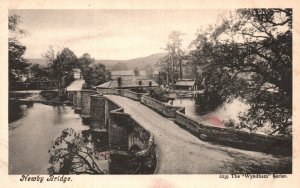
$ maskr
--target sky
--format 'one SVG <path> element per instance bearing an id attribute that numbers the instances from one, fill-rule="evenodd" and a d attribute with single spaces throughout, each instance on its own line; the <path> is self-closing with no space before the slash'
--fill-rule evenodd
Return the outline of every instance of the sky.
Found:
<path id="1" fill-rule="evenodd" d="M 220 15 L 225 13 L 225 10 L 150 10 L 126 10 L 122 9 L 118 10 L 95 10 L 91 9 L 87 10 L 33 10 L 27 9 L 10 10 L 9 15 L 16 14 L 20 16 L 22 21 L 20 28 L 27 30 L 27 35 L 20 40 L 27 48 L 25 55 L 26 58 L 42 58 L 42 55 L 48 50 L 50 45 L 54 46 L 58 50 L 68 46 L 78 57 L 85 53 L 89 53 L 94 59 L 112 59 L 116 60 L 138 58 L 161 52 L 165 52 L 163 48 L 165 47 L 168 40 L 168 36 L 174 29 L 182 32 L 183 47 L 185 50 L 192 40 L 196 38 L 197 30 L 210 24 L 214 24 L 220 19 Z"/>

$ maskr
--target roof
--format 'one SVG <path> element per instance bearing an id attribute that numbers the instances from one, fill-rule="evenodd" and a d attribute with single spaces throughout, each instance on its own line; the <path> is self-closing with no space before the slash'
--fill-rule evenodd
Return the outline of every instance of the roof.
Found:
<path id="1" fill-rule="evenodd" d="M 69 91 L 78 91 L 82 89 L 82 85 L 83 85 L 85 81 L 83 79 L 79 79 L 74 81 L 66 88 L 68 92 Z"/>
<path id="2" fill-rule="evenodd" d="M 159 74 L 159 71 L 156 70 L 151 73 L 152 74 Z"/>
<path id="3" fill-rule="evenodd" d="M 174 84 L 177 86 L 194 86 L 195 84 L 195 80 L 181 80 L 179 81 L 178 81 Z"/>
<path id="4" fill-rule="evenodd" d="M 110 85 L 112 81 L 108 81 L 108 82 L 98 85 L 97 87 L 104 88 L 109 88 Z"/>
<path id="5" fill-rule="evenodd" d="M 114 80 L 101 84 L 96 87 L 99 88 L 120 88 L 135 87 L 149 87 L 149 82 L 153 83 L 150 85 L 154 87 L 158 86 L 158 84 L 154 81 L 150 79 L 145 79 L 141 80 L 135 79 L 137 80 L 122 80 L 121 82 L 121 86 L 119 87 L 118 82 L 117 80 Z M 141 83 L 141 84 L 139 83 L 140 81 Z"/>
<path id="6" fill-rule="evenodd" d="M 122 71 L 111 71 L 111 75 L 114 76 L 135 76 L 135 74 L 134 70 L 124 70 Z M 139 73 L 139 75 L 144 76 L 146 76 L 146 71 L 138 71 Z"/>

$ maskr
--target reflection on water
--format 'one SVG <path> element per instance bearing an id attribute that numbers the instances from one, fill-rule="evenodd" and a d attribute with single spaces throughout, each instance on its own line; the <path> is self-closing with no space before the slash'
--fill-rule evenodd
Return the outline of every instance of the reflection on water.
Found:
<path id="1" fill-rule="evenodd" d="M 64 129 L 71 128 L 78 132 L 90 128 L 82 124 L 81 118 L 78 114 L 74 114 L 74 110 L 70 107 L 66 106 L 52 106 L 41 104 L 33 104 L 32 108 L 24 106 L 19 108 L 23 109 L 21 118 L 20 118 L 9 124 L 9 174 L 47 174 L 47 170 L 49 157 L 48 151 L 53 140 L 59 136 Z M 276 156 L 259 152 L 246 151 L 223 146 L 213 145 L 209 143 L 203 142 L 203 145 L 197 147 L 193 152 L 201 152 L 204 158 L 212 159 L 213 163 L 209 163 L 202 168 L 206 168 L 209 173 L 286 173 L 291 173 L 292 165 L 292 157 Z M 224 104 L 219 107 L 213 112 L 209 113 L 212 116 L 216 116 L 223 120 L 229 117 L 234 117 L 239 110 L 245 108 L 239 101 L 228 104 Z M 186 107 L 186 113 L 192 115 L 196 118 L 200 118 L 197 112 L 197 107 L 194 103 L 193 99 L 175 99 L 174 105 Z M 98 152 L 99 161 L 98 165 L 104 168 L 100 163 L 102 161 L 106 162 L 108 153 Z M 184 147 L 188 147 L 194 143 L 189 143 Z M 101 148 L 102 151 L 108 148 Z M 230 109 L 234 106 L 234 110 Z M 208 116 L 207 113 L 204 117 Z M 216 168 L 212 167 L 219 166 Z"/>
<path id="2" fill-rule="evenodd" d="M 80 116 L 74 113 L 72 108 L 67 106 L 51 106 L 37 103 L 30 107 L 19 107 L 23 109 L 22 114 L 18 120 L 16 120 L 9 124 L 9 174 L 46 174 L 49 157 L 48 151 L 52 141 L 60 135 L 63 129 L 68 128 L 72 128 L 77 132 L 90 128 L 87 126 L 83 125 Z"/>
<path id="3" fill-rule="evenodd" d="M 185 108 L 185 114 L 197 120 L 206 122 L 208 124 L 218 127 L 224 127 L 224 122 L 225 122 L 231 119 L 236 120 L 234 121 L 239 122 L 239 120 L 238 115 L 248 109 L 249 107 L 248 105 L 244 103 L 237 99 L 232 100 L 234 101 L 229 102 L 225 102 L 212 111 L 204 113 L 203 112 L 203 106 L 195 104 L 195 99 L 193 98 L 176 98 L 173 102 L 174 107 L 175 106 L 184 106 Z M 170 105 L 170 100 L 169 103 Z"/>

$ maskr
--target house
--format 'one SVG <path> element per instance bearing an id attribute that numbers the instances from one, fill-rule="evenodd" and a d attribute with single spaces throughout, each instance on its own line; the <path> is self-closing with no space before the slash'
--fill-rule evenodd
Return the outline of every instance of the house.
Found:
<path id="1" fill-rule="evenodd" d="M 96 87 L 98 92 L 104 92 L 111 89 L 127 89 L 156 87 L 159 85 L 153 80 L 148 78 L 146 72 L 144 71 L 140 71 L 137 69 L 133 69 L 135 70 L 114 71 L 111 72 L 111 78 L 112 80 L 105 83 L 101 84 Z"/>
<path id="2" fill-rule="evenodd" d="M 174 86 L 174 89 L 179 90 L 197 90 L 196 81 L 194 80 L 180 80 L 176 81 L 176 82 Z"/>
<path id="3" fill-rule="evenodd" d="M 146 72 L 147 71 L 140 71 L 136 68 L 133 70 L 128 70 L 116 71 L 112 71 L 111 74 L 111 78 L 112 80 L 116 80 L 120 77 L 123 79 L 121 80 L 125 80 L 140 79 L 146 79 L 148 78 Z"/>

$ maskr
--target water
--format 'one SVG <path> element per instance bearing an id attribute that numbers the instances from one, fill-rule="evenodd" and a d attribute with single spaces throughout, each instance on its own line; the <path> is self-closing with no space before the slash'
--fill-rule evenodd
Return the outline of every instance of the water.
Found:
<path id="1" fill-rule="evenodd" d="M 239 122 L 239 120 L 238 115 L 243 112 L 247 110 L 249 107 L 248 105 L 244 103 L 237 99 L 235 99 L 229 103 L 225 102 L 212 111 L 203 114 L 202 107 L 199 105 L 195 104 L 195 99 L 193 98 L 176 98 L 173 102 L 174 107 L 175 106 L 184 106 L 185 108 L 185 114 L 199 121 L 202 121 L 210 125 L 218 127 L 225 127 L 223 124 L 231 119 L 235 120 L 235 122 Z M 170 105 L 170 100 L 169 103 Z"/>
<path id="2" fill-rule="evenodd" d="M 53 140 L 60 135 L 62 130 L 66 128 L 73 128 L 77 133 L 90 127 L 82 124 L 82 120 L 78 114 L 74 114 L 74 110 L 68 106 L 53 106 L 35 103 L 32 106 L 20 105 L 20 114 L 9 125 L 9 174 L 47 174 L 47 170 L 49 157 L 48 151 Z M 215 162 L 212 164 L 207 163 L 207 170 L 220 163 L 223 164 L 217 172 L 221 173 L 223 168 L 225 172 L 236 173 L 285 173 L 291 173 L 291 157 L 278 156 L 257 152 L 245 151 L 224 146 L 211 146 L 207 143 L 203 144 L 202 148 L 192 143 L 184 143 L 185 147 L 190 147 L 193 152 L 199 152 L 205 155 L 204 159 L 208 158 Z M 222 105 L 213 112 L 209 113 L 214 115 L 224 119 L 232 115 L 233 111 L 229 110 L 231 106 L 244 107 L 237 102 L 235 103 Z M 174 105 L 183 105 L 187 106 L 186 113 L 190 115 L 194 114 L 195 118 L 200 118 L 197 112 L 197 107 L 192 99 L 178 99 L 174 101 Z M 198 157 L 202 156 L 197 154 L 197 159 L 204 160 Z M 191 153 L 189 157 L 196 156 Z M 181 131 L 177 134 L 183 135 Z M 162 138 L 157 137 L 157 141 Z M 172 151 L 177 148 L 171 148 Z M 189 137 L 192 135 L 186 135 Z"/>
<path id="3" fill-rule="evenodd" d="M 47 174 L 47 170 L 49 157 L 48 151 L 51 145 L 52 141 L 58 137 L 63 129 L 68 128 L 72 128 L 77 132 L 88 129 L 89 127 L 82 124 L 81 118 L 78 114 L 74 114 L 74 110 L 68 106 L 53 106 L 35 103 L 30 108 L 25 105 L 21 105 L 22 110 L 20 115 L 16 115 L 16 118 L 9 125 L 9 174 Z M 18 110 L 14 113 L 20 112 Z"/>

